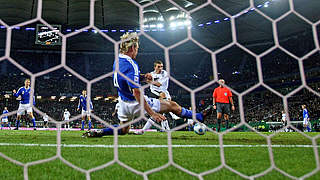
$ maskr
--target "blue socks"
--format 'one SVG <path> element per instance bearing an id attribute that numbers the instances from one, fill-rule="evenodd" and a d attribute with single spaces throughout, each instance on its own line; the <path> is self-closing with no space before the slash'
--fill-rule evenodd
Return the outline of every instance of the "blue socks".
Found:
<path id="1" fill-rule="evenodd" d="M 92 126 L 91 125 L 91 121 L 90 119 L 88 124 L 89 126 L 89 130 L 90 130 Z"/>
<path id="2" fill-rule="evenodd" d="M 81 130 L 84 130 L 85 122 L 86 121 L 82 120 Z"/>
<path id="3" fill-rule="evenodd" d="M 19 128 L 20 124 L 20 120 L 16 120 L 16 127 Z"/>
<path id="4" fill-rule="evenodd" d="M 182 106 L 181 117 L 183 118 L 187 118 L 191 119 L 192 117 L 192 111 L 184 108 Z M 196 113 L 196 118 L 199 122 L 203 122 L 204 120 L 203 121 L 203 117 L 202 113 Z"/>
<path id="5" fill-rule="evenodd" d="M 33 127 L 36 128 L 35 118 L 32 119 Z"/>
<path id="6" fill-rule="evenodd" d="M 307 127 L 307 131 L 310 132 L 311 132 L 311 129 L 308 125 Z"/>
<path id="7" fill-rule="evenodd" d="M 85 120 L 82 120 L 81 124 L 82 122 L 81 129 L 82 130 L 84 130 L 85 126 Z M 88 122 L 88 127 L 89 125 L 88 129 L 89 131 L 92 127 L 92 124 L 90 119 Z"/>
<path id="8" fill-rule="evenodd" d="M 103 135 L 114 135 L 114 132 L 112 128 L 107 128 L 103 129 Z M 122 132 L 122 130 L 120 129 L 118 129 L 118 135 L 123 135 Z M 118 125 L 113 125 L 114 127 L 118 127 Z"/>

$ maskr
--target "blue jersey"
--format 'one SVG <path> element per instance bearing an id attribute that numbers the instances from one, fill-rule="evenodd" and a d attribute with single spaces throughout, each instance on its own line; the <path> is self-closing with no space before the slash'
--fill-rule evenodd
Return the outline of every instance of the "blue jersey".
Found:
<path id="1" fill-rule="evenodd" d="M 129 101 L 135 101 L 135 98 L 132 91 L 132 88 L 139 88 L 139 87 L 125 79 L 125 78 L 119 75 L 115 70 L 116 61 L 115 60 L 113 67 L 114 74 L 113 77 L 114 86 L 117 88 L 119 97 L 122 99 L 120 100 Z M 138 65 L 133 59 L 126 55 L 120 54 L 119 55 L 119 71 L 123 74 L 128 78 L 137 84 L 140 85 L 140 73 Z"/>
<path id="2" fill-rule="evenodd" d="M 17 92 L 13 94 L 16 97 L 22 96 L 21 97 L 20 103 L 23 104 L 29 104 L 30 96 L 30 90 L 31 92 L 30 86 L 27 90 L 25 87 L 21 87 Z M 33 104 L 35 104 L 35 99 L 33 96 Z"/>
<path id="3" fill-rule="evenodd" d="M 308 110 L 307 109 L 303 109 L 303 119 L 308 119 L 309 117 Z"/>
<path id="4" fill-rule="evenodd" d="M 79 100 L 78 108 L 83 110 L 87 111 L 87 97 L 85 97 L 82 95 L 80 95 Z M 90 102 L 90 108 L 92 111 L 93 107 L 92 102 L 89 100 Z"/>
<path id="5" fill-rule="evenodd" d="M 8 110 L 3 110 L 3 114 L 7 114 L 8 112 Z M 3 116 L 3 119 L 8 119 L 8 116 Z"/>

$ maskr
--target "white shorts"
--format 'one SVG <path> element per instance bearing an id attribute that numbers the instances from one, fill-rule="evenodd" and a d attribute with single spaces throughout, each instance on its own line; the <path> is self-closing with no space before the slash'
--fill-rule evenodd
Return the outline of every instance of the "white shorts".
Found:
<path id="1" fill-rule="evenodd" d="M 5 123 L 9 122 L 8 121 L 8 118 L 2 118 L 2 122 Z"/>
<path id="2" fill-rule="evenodd" d="M 87 111 L 86 111 L 82 109 L 81 115 L 84 116 L 90 117 L 91 110 Z"/>
<path id="3" fill-rule="evenodd" d="M 304 118 L 303 121 L 303 125 L 308 125 L 309 123 L 309 119 L 308 118 Z"/>
<path id="4" fill-rule="evenodd" d="M 24 115 L 24 112 L 27 111 L 27 113 L 32 113 L 33 112 L 32 108 L 30 104 L 21 104 L 20 102 L 19 107 L 17 113 L 17 115 Z"/>
<path id="5" fill-rule="evenodd" d="M 157 96 L 160 96 L 160 93 L 163 92 L 165 95 L 167 100 L 171 100 L 171 98 L 170 94 L 167 90 L 165 91 L 161 91 L 162 92 L 158 91 L 151 89 L 151 92 Z"/>
<path id="6" fill-rule="evenodd" d="M 188 119 L 188 125 L 193 125 L 194 120 L 192 119 Z"/>
<path id="7" fill-rule="evenodd" d="M 141 107 L 137 101 L 124 101 L 119 98 L 119 104 L 118 117 L 120 121 L 129 121 L 134 119 L 135 118 L 140 116 L 140 107 Z M 150 98 L 146 96 L 144 96 L 146 101 L 149 105 L 155 112 L 159 112 L 160 110 L 160 100 L 155 98 Z"/>

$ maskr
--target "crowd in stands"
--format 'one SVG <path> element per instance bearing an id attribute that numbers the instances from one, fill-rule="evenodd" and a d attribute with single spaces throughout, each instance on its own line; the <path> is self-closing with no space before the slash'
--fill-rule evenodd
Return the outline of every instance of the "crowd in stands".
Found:
<path id="1" fill-rule="evenodd" d="M 82 89 L 86 89 L 86 84 L 63 68 L 36 78 L 35 87 L 35 96 L 41 96 L 41 99 L 36 98 L 36 107 L 56 120 L 61 120 L 63 111 L 66 107 L 70 112 L 73 117 L 81 112 L 76 112 L 78 100 L 70 101 L 70 97 L 78 97 Z M 228 86 L 240 93 L 258 83 L 257 60 L 243 50 L 234 46 L 225 52 L 217 54 L 216 59 L 219 78 L 223 78 Z M 278 49 L 261 58 L 262 72 L 264 83 L 284 95 L 299 87 L 302 83 L 297 60 Z M 170 59 L 171 76 L 189 88 L 194 89 L 211 81 L 213 77 L 211 55 L 203 50 L 196 50 L 193 55 L 187 55 L 183 52 L 171 52 Z M 266 89 L 260 87 L 242 97 L 246 122 L 267 121 L 281 121 L 281 112 L 284 108 L 283 99 Z M 67 53 L 67 65 L 86 78 L 90 79 L 112 71 L 112 67 L 114 56 L 113 52 L 101 53 Z M 17 110 L 19 101 L 12 97 L 12 90 L 23 86 L 24 79 L 29 77 L 6 60 L 0 62 L 0 94 L 0 108 L 7 106 L 10 111 Z M 103 99 L 107 97 L 115 97 L 117 93 L 111 77 L 107 77 L 93 84 L 91 91 L 92 99 L 98 95 L 104 98 L 97 100 L 93 100 L 94 114 L 109 123 L 116 123 L 115 118 L 111 116 L 116 102 Z M 60 55 L 29 50 L 21 52 L 13 52 L 12 56 L 23 66 L 32 72 L 38 72 L 60 63 Z M 318 110 L 320 97 L 319 97 L 304 89 L 288 98 L 289 115 L 291 120 L 301 120 L 301 105 L 306 104 L 312 118 L 319 118 L 320 114 Z M 320 93 L 320 77 L 319 52 L 316 53 L 303 61 L 307 84 L 316 92 Z M 305 32 L 295 37 L 289 38 L 285 41 L 281 41 L 281 45 L 292 52 L 296 52 L 299 57 L 306 53 L 303 47 L 311 48 L 313 41 L 305 41 L 301 43 L 297 39 L 309 37 Z M 170 81 L 169 90 L 173 100 L 177 101 L 182 107 L 191 107 L 190 93 L 172 81 Z M 153 62 L 156 58 L 164 61 L 163 53 L 158 51 L 150 52 L 139 53 L 140 60 L 138 62 L 142 73 L 153 71 Z M 219 85 L 215 84 L 196 93 L 197 110 L 199 111 L 212 102 L 212 90 Z M 238 102 L 238 97 L 234 96 L 236 111 L 232 113 L 230 120 L 236 123 L 240 122 Z M 215 124 L 216 118 L 215 114 L 207 120 L 207 124 Z M 42 121 L 42 117 L 36 114 L 36 119 Z M 67 96 L 64 100 L 58 100 L 62 96 Z M 50 96 L 56 96 L 56 99 L 51 99 Z M 11 97 L 4 97 L 7 93 Z M 140 127 L 144 123 L 137 123 Z"/>

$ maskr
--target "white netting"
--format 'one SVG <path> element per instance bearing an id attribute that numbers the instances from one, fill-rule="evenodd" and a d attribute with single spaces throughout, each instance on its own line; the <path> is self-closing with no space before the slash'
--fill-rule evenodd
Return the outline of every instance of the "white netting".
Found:
<path id="1" fill-rule="evenodd" d="M 290 178 L 295 179 L 301 178 L 303 179 L 312 176 L 320 170 L 318 150 L 316 140 L 319 136 L 311 137 L 301 132 L 291 125 L 290 120 L 288 126 L 294 129 L 304 136 L 312 141 L 313 148 L 317 168 L 301 177 L 295 177 L 287 173 L 276 166 L 272 149 L 271 138 L 275 136 L 277 133 L 268 136 L 259 132 L 250 126 L 245 120 L 243 104 L 243 96 L 249 93 L 257 87 L 262 86 L 282 98 L 287 116 L 289 116 L 288 109 L 288 98 L 299 91 L 304 88 L 320 98 L 320 94 L 308 86 L 306 82 L 306 77 L 304 72 L 303 61 L 316 52 L 320 50 L 318 39 L 317 28 L 316 26 L 320 24 L 320 20 L 314 23 L 309 20 L 297 12 L 293 0 L 289 0 L 289 4 L 290 10 L 276 19 L 272 19 L 260 10 L 255 7 L 254 0 L 250 0 L 250 6 L 233 16 L 209 0 L 205 3 L 189 11 L 181 7 L 174 0 L 167 0 L 173 5 L 190 16 L 194 12 L 198 11 L 207 6 L 211 6 L 230 19 L 232 32 L 232 42 L 219 49 L 212 51 L 200 43 L 192 37 L 191 29 L 187 29 L 187 38 L 168 47 L 165 46 L 158 42 L 144 31 L 143 15 L 144 17 L 143 9 L 161 0 L 156 0 L 146 4 L 142 5 L 133 0 L 129 0 L 133 6 L 139 7 L 140 29 L 138 36 L 142 35 L 163 49 L 165 53 L 166 69 L 170 75 L 170 67 L 169 50 L 174 48 L 190 40 L 205 51 L 211 54 L 212 62 L 213 66 L 214 80 L 204 85 L 193 90 L 189 88 L 172 77 L 169 79 L 191 93 L 192 108 L 195 109 L 196 105 L 195 97 L 196 93 L 208 87 L 217 82 L 218 78 L 218 74 L 216 58 L 217 54 L 235 45 L 256 58 L 259 82 L 255 85 L 240 94 L 232 88 L 232 92 L 238 96 L 240 116 L 241 122 L 237 126 L 222 133 L 217 133 L 219 137 L 219 141 L 221 165 L 211 170 L 200 173 L 196 173 L 186 169 L 174 162 L 172 152 L 172 144 L 171 131 L 168 132 L 168 152 L 169 162 L 163 166 L 144 172 L 139 171 L 125 164 L 119 160 L 118 147 L 118 137 L 117 130 L 114 136 L 114 159 L 106 164 L 87 170 L 78 167 L 66 160 L 61 155 L 61 123 L 50 118 L 50 121 L 55 122 L 58 128 L 57 135 L 57 151 L 56 155 L 50 158 L 26 163 L 22 163 L 9 157 L 0 152 L 1 157 L 13 163 L 24 167 L 24 178 L 28 180 L 28 170 L 29 166 L 47 162 L 58 159 L 67 165 L 85 174 L 87 179 L 90 179 L 90 173 L 91 173 L 117 163 L 121 166 L 135 173 L 144 177 L 144 179 L 148 179 L 148 175 L 161 170 L 170 166 L 174 166 L 184 172 L 201 179 L 206 175 L 218 171 L 223 168 L 225 168 L 242 177 L 248 179 L 252 179 L 263 176 L 274 170 Z M 229 132 L 243 125 L 247 126 L 250 129 L 266 139 L 271 165 L 268 169 L 260 173 L 249 176 L 234 169 L 226 164 L 224 149 L 223 136 Z M 12 30 L 16 27 L 24 26 L 39 21 L 51 29 L 54 28 L 42 18 L 42 0 L 38 0 L 37 18 L 15 25 L 9 26 L 0 19 L 0 23 L 7 28 L 6 38 L 6 43 L 5 56 L 0 58 L 1 61 L 6 59 L 22 71 L 31 77 L 31 90 L 33 95 L 35 83 L 35 78 L 54 71 L 62 67 L 87 84 L 87 88 L 88 96 L 91 97 L 91 86 L 92 84 L 112 75 L 113 72 L 103 75 L 92 80 L 88 80 L 66 65 L 66 44 L 67 38 L 78 34 L 87 29 L 94 29 L 102 36 L 114 44 L 115 59 L 118 59 L 118 49 L 120 41 L 116 41 L 98 29 L 94 24 L 94 10 L 95 0 L 90 0 L 90 22 L 88 26 L 84 27 L 78 31 L 65 35 L 59 32 L 59 34 L 62 38 L 61 59 L 61 64 L 46 70 L 33 74 L 10 57 Z M 286 95 L 283 95 L 264 83 L 261 62 L 261 58 L 272 51 L 277 48 L 298 61 L 302 81 L 302 85 Z M 237 41 L 237 28 L 235 23 L 235 19 L 249 11 L 252 7 L 259 14 L 272 23 L 274 45 L 273 47 L 258 55 L 254 53 Z M 294 14 L 309 24 L 312 28 L 315 48 L 302 57 L 298 57 L 281 46 L 279 42 L 277 27 L 277 23 L 290 14 Z M 33 107 L 38 114 L 43 115 L 45 114 L 35 107 Z M 93 118 L 101 122 L 105 122 L 94 114 Z M 145 118 L 141 117 L 130 123 L 131 124 Z M 69 120 L 72 121 L 78 119 L 80 115 Z M 16 111 L 15 110 L 7 115 L 15 115 Z M 148 86 L 143 87 L 143 89 L 147 88 Z"/>

